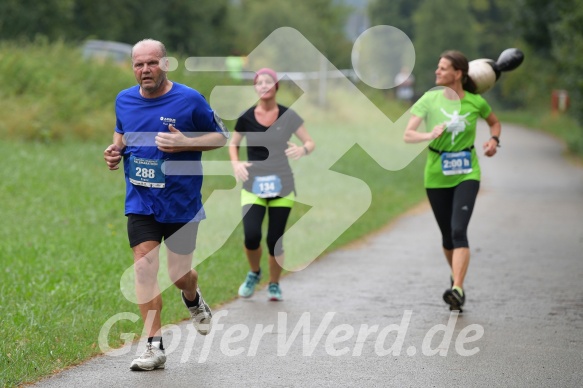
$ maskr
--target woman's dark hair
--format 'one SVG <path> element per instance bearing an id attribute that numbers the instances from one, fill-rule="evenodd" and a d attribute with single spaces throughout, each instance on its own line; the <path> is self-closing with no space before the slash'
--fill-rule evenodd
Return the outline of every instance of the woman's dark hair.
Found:
<path id="1" fill-rule="evenodd" d="M 469 68 L 469 63 L 466 57 L 461 52 L 454 50 L 449 50 L 441 54 L 440 58 L 444 58 L 450 61 L 454 70 L 462 70 L 462 85 L 463 89 L 471 93 L 476 93 L 477 87 L 475 83 L 468 74 Z"/>

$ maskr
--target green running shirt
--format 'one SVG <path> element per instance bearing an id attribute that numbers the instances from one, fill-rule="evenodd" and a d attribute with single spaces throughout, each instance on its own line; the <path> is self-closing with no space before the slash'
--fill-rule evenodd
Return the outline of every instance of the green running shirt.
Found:
<path id="1" fill-rule="evenodd" d="M 436 125 L 446 124 L 446 129 L 440 137 L 431 141 L 428 145 L 436 150 L 448 152 L 457 152 L 468 149 L 474 145 L 476 134 L 476 127 L 478 118 L 487 118 L 491 112 L 491 108 L 487 102 L 482 96 L 465 91 L 464 97 L 460 100 L 451 100 L 445 97 L 442 89 L 428 91 L 410 108 L 413 115 L 423 118 L 425 123 L 427 132 L 431 131 Z M 481 172 L 477 157 L 476 150 L 471 149 L 471 172 L 452 175 L 445 175 L 442 169 L 442 157 L 439 153 L 429 150 L 425 169 L 424 182 L 425 188 L 445 188 L 454 187 L 463 181 L 470 180 L 480 180 Z"/>

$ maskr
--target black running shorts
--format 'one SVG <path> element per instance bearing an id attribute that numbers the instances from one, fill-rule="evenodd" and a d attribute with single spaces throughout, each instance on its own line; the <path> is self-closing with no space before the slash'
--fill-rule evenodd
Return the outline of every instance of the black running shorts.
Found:
<path id="1" fill-rule="evenodd" d="M 195 249 L 199 222 L 183 223 L 161 223 L 155 220 L 153 215 L 147 215 L 128 214 L 127 230 L 130 247 L 134 247 L 146 241 L 155 241 L 159 243 L 163 240 L 169 250 L 175 253 L 184 255 L 192 253 Z"/>

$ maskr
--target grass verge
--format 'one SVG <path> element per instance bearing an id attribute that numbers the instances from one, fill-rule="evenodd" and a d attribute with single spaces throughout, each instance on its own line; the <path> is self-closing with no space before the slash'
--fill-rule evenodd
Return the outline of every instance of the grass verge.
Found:
<path id="1" fill-rule="evenodd" d="M 137 313 L 137 306 L 126 300 L 120 292 L 119 277 L 131 264 L 131 252 L 128 246 L 123 212 L 124 184 L 121 171 L 108 172 L 102 160 L 102 152 L 106 144 L 86 143 L 77 141 L 48 144 L 9 141 L 0 144 L 0 151 L 4 156 L 0 200 L 0 211 L 5 221 L 0 226 L 3 267 L 0 271 L 0 313 L 2 317 L 0 336 L 11 341 L 0 341 L 0 386 L 13 386 L 32 381 L 83 361 L 101 352 L 97 343 L 100 328 L 109 318 L 121 312 Z M 392 218 L 419 202 L 423 196 L 421 185 L 421 157 L 404 169 L 393 173 L 379 166 L 361 147 L 354 146 L 332 167 L 335 171 L 361 179 L 369 185 L 373 195 L 370 208 L 327 248 L 327 252 L 380 228 Z M 233 299 L 248 268 L 242 252 L 242 231 L 239 225 L 220 249 L 197 267 L 201 275 L 200 283 L 208 303 L 215 305 Z M 181 321 L 189 316 L 172 288 L 164 292 L 163 324 Z M 112 348 L 121 345 L 120 334 L 125 333 L 141 333 L 141 322 L 121 321 L 112 328 L 108 339 Z M 233 184 L 228 178 L 206 177 L 204 190 L 207 197 L 216 189 L 227 188 Z M 308 211 L 309 207 L 299 205 L 292 213 L 291 226 Z M 212 158 L 226 160 L 226 149 L 207 154 Z"/>

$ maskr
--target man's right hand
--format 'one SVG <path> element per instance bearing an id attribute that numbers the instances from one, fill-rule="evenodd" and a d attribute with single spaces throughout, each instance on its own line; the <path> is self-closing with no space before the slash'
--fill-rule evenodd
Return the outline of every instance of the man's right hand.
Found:
<path id="1" fill-rule="evenodd" d="M 122 158 L 121 151 L 123 150 L 115 144 L 112 144 L 106 148 L 104 152 L 104 160 L 108 166 L 109 170 L 116 170 L 119 168 L 119 164 Z"/>

